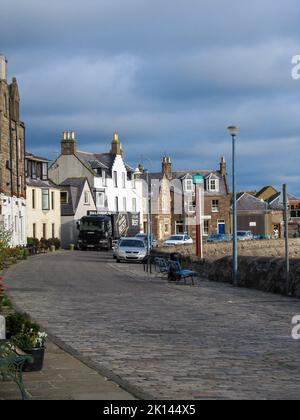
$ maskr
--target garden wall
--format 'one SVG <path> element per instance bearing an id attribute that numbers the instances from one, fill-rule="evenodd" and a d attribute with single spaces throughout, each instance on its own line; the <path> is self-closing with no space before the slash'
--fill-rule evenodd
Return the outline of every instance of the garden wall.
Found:
<path id="1" fill-rule="evenodd" d="M 284 240 L 257 240 L 255 241 L 243 241 L 238 242 L 238 249 L 239 255 L 244 256 L 271 257 L 283 257 L 285 254 L 285 244 Z M 225 256 L 232 256 L 232 242 L 227 242 L 223 243 L 204 243 L 204 257 L 210 259 L 219 259 Z M 189 246 L 169 247 L 159 248 L 163 252 L 179 252 L 182 254 L 190 256 L 194 256 L 196 252 L 195 245 Z M 300 239 L 289 239 L 290 249 L 290 258 L 300 258 Z"/>
<path id="2" fill-rule="evenodd" d="M 279 294 L 286 294 L 285 260 L 282 258 L 272 257 L 239 256 L 239 275 L 238 286 Z M 232 258 L 228 256 L 218 259 L 208 259 L 200 260 L 199 258 L 187 255 L 182 255 L 182 265 L 198 272 L 201 277 L 206 277 L 211 281 L 232 283 Z M 292 297 L 300 298 L 300 258 L 290 260 L 290 280 L 288 288 L 288 292 Z M 170 253 L 169 249 L 168 252 L 164 251 L 154 251 L 161 256 L 166 256 Z"/>

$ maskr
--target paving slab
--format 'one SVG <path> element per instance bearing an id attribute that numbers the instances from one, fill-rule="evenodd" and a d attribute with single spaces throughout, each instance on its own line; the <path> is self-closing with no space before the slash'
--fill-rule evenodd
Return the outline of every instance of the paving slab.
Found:
<path id="1" fill-rule="evenodd" d="M 128 400 L 134 400 L 133 396 L 120 388 L 117 384 L 107 380 L 96 372 L 58 347 L 53 342 L 48 342 L 45 357 L 44 368 L 41 372 L 24 373 L 24 381 L 31 400 L 117 400 L 121 399 Z M 0 381 L 0 400 L 16 400 L 20 399 L 20 394 L 18 390 L 17 385 L 12 382 Z"/>
<path id="2" fill-rule="evenodd" d="M 300 300 L 199 280 L 195 287 L 171 284 L 164 279 L 145 274 L 140 265 L 116 264 L 108 253 L 63 251 L 53 254 L 36 256 L 13 267 L 6 274 L 6 284 L 14 303 L 34 317 L 63 348 L 101 373 L 128 388 L 135 395 L 160 399 L 299 399 L 300 387 L 299 342 L 291 338 L 291 321 L 293 316 L 300 313 Z"/>

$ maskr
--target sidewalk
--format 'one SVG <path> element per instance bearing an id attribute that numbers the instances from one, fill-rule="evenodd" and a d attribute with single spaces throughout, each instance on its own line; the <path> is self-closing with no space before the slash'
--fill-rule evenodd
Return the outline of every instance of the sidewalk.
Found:
<path id="1" fill-rule="evenodd" d="M 106 379 L 69 354 L 65 352 L 51 342 L 48 341 L 47 349 L 45 355 L 44 369 L 40 372 L 28 373 L 24 373 L 24 382 L 32 400 L 131 400 L 135 399 L 132 395 L 123 390 L 116 384 Z M 13 400 L 20 399 L 20 394 L 16 384 L 12 382 L 6 382 L 0 381 L 0 400 Z"/>

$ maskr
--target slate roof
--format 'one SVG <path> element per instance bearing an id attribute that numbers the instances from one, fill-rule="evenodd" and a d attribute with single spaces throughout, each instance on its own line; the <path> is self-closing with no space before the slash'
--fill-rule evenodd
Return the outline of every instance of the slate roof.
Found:
<path id="1" fill-rule="evenodd" d="M 86 178 L 69 178 L 60 184 L 60 190 L 68 192 L 68 204 L 61 204 L 61 216 L 71 216 L 75 215 L 84 187 L 86 182 L 88 182 Z"/>
<path id="2" fill-rule="evenodd" d="M 46 162 L 48 163 L 52 161 L 47 158 L 41 157 L 31 154 L 33 153 L 26 152 L 25 157 L 26 159 L 30 160 L 34 160 L 42 162 Z"/>
<path id="3" fill-rule="evenodd" d="M 282 210 L 284 209 L 283 204 L 280 203 L 281 193 L 282 192 L 277 192 L 279 193 L 275 194 L 267 201 L 269 205 L 272 210 Z M 289 194 L 288 195 L 288 200 L 297 200 L 297 198 Z"/>
<path id="4" fill-rule="evenodd" d="M 269 206 L 266 202 L 259 199 L 253 196 L 248 193 L 239 193 L 237 196 L 237 211 L 251 211 L 256 212 L 267 211 Z"/>
<path id="5" fill-rule="evenodd" d="M 26 184 L 31 187 L 36 188 L 55 189 L 59 189 L 59 185 L 58 187 L 56 184 L 49 180 L 44 180 L 29 178 L 30 177 L 26 178 Z"/>
<path id="6" fill-rule="evenodd" d="M 110 153 L 102 153 L 100 154 L 80 151 L 76 151 L 76 156 L 92 170 L 94 171 L 98 169 L 103 169 L 111 172 L 112 167 L 115 160 L 115 156 Z M 133 171 L 135 170 L 125 163 L 125 166 L 128 172 L 135 172 Z M 98 175 L 101 176 L 101 174 Z"/>
<path id="7" fill-rule="evenodd" d="M 226 184 L 224 178 L 219 171 L 199 170 L 192 170 L 188 171 L 172 171 L 172 181 L 177 179 L 181 181 L 185 179 L 192 179 L 194 175 L 199 174 L 206 178 L 212 175 L 219 179 L 219 192 L 211 191 L 205 191 L 205 194 L 213 196 L 220 195 L 224 195 L 228 194 Z M 149 180 L 150 185 L 152 180 L 162 179 L 162 172 L 153 172 L 148 174 Z M 147 174 L 143 173 L 141 176 L 142 179 L 147 180 Z"/>

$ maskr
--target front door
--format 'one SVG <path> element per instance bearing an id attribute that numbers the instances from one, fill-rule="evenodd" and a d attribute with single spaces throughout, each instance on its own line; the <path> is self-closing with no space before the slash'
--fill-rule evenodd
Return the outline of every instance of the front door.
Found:
<path id="1" fill-rule="evenodd" d="M 226 231 L 225 226 L 225 222 L 219 222 L 218 225 L 218 234 L 225 234 L 225 229 Z"/>

